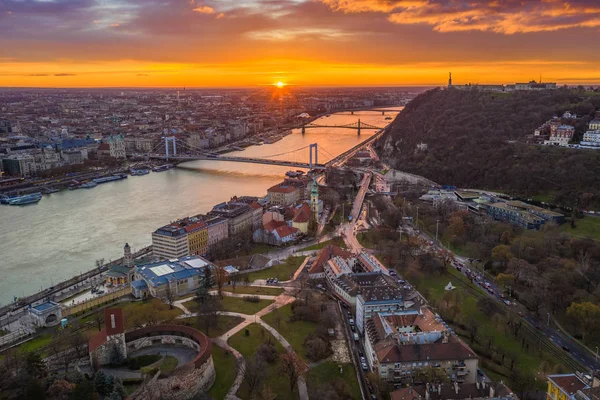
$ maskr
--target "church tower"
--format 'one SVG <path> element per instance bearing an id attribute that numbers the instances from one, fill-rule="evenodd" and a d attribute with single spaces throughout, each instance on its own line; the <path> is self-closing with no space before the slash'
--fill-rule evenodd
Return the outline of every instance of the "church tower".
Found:
<path id="1" fill-rule="evenodd" d="M 448 87 L 452 87 L 452 74 L 450 71 L 449 74 Z"/>
<path id="2" fill-rule="evenodd" d="M 316 181 L 316 179 L 313 179 L 310 201 L 311 210 L 314 216 L 316 221 L 318 221 L 319 206 L 318 191 L 318 185 Z"/>
<path id="3" fill-rule="evenodd" d="M 124 256 L 123 263 L 125 266 L 130 268 L 133 267 L 133 260 L 130 247 L 127 242 L 124 247 Z"/>

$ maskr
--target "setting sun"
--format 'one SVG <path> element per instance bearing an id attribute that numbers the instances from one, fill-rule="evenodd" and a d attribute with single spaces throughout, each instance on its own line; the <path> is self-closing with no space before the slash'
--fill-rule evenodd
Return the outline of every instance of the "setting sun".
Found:
<path id="1" fill-rule="evenodd" d="M 275 83 L 275 87 L 276 86 L 279 88 L 283 88 L 285 85 L 285 83 L 280 81 L 279 81 Z"/>

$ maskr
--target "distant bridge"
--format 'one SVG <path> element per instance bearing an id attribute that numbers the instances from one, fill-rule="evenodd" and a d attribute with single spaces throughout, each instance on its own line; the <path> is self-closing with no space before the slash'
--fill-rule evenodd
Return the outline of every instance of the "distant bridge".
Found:
<path id="1" fill-rule="evenodd" d="M 302 134 L 305 134 L 306 129 L 311 128 L 331 128 L 350 129 L 356 129 L 359 136 L 361 132 L 361 129 L 367 129 L 380 130 L 384 129 L 384 128 L 364 123 L 361 123 L 360 119 L 355 123 L 348 124 L 342 125 L 326 125 L 314 123 L 305 124 L 301 126 L 301 130 Z"/>

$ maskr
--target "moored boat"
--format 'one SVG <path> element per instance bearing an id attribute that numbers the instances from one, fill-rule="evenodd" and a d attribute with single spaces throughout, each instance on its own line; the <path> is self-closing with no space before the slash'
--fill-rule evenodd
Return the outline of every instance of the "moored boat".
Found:
<path id="1" fill-rule="evenodd" d="M 40 201 L 42 197 L 42 193 L 34 193 L 32 194 L 24 195 L 10 198 L 8 201 L 9 206 L 10 205 L 24 205 L 29 204 L 36 203 Z"/>

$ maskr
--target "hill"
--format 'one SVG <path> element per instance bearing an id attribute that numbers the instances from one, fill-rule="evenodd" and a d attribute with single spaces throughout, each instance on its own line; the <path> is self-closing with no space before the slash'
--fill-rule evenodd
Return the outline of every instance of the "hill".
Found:
<path id="1" fill-rule="evenodd" d="M 600 207 L 600 151 L 562 148 L 525 144 L 525 137 L 554 115 L 569 111 L 579 115 L 576 125 L 577 135 L 581 134 L 600 106 L 600 93 L 587 93 L 583 91 L 560 89 L 555 91 L 498 93 L 478 91 L 444 90 L 438 88 L 424 93 L 415 98 L 394 121 L 389 131 L 378 144 L 385 160 L 397 169 L 421 175 L 442 184 L 502 191 L 521 196 L 547 195 L 552 192 L 554 203 L 581 208 Z M 418 143 L 428 144 L 425 150 L 417 150 Z"/>

